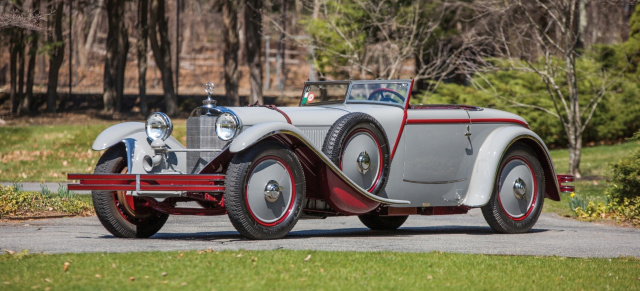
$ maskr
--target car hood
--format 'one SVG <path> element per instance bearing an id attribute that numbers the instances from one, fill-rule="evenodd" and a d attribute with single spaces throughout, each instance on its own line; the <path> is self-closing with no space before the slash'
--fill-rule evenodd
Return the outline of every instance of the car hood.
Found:
<path id="1" fill-rule="evenodd" d="M 238 117 L 244 127 L 255 125 L 260 123 L 277 121 L 282 122 L 287 122 L 286 115 L 294 126 L 301 127 L 329 127 L 335 123 L 335 121 L 344 115 L 351 112 L 345 108 L 335 107 L 315 107 L 278 107 L 277 110 L 264 107 L 229 107 L 228 109 L 234 112 Z"/>

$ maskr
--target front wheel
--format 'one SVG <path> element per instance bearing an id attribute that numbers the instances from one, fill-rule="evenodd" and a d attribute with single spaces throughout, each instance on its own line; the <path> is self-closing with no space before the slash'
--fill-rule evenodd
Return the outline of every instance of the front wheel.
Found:
<path id="1" fill-rule="evenodd" d="M 229 165 L 226 178 L 225 205 L 230 220 L 238 232 L 249 239 L 277 239 L 287 235 L 297 222 L 302 212 L 302 206 L 305 196 L 305 180 L 302 166 L 293 152 L 278 141 L 267 140 L 257 144 L 251 148 L 234 156 Z"/>
<path id="2" fill-rule="evenodd" d="M 543 169 L 536 155 L 530 147 L 520 144 L 516 144 L 509 149 L 501 160 L 498 175 L 495 182 L 493 193 L 488 204 L 482 207 L 482 213 L 491 228 L 500 233 L 523 233 L 529 231 L 536 223 L 543 207 L 545 188 L 544 174 Z"/>
<path id="3" fill-rule="evenodd" d="M 127 194 L 127 191 L 92 191 L 92 199 L 96 213 L 100 221 L 106 229 L 116 237 L 129 238 L 146 238 L 152 236 L 160 230 L 167 220 L 169 215 L 161 213 L 153 209 L 141 206 L 138 198 Z M 98 162 L 94 172 L 96 174 L 109 174 L 120 173 L 124 174 L 128 172 L 126 157 L 126 150 L 120 143 L 108 149 L 101 157 Z"/>

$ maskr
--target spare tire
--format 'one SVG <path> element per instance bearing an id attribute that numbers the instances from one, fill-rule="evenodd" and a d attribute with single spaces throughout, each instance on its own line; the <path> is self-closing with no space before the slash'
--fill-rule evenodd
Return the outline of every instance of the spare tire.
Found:
<path id="1" fill-rule="evenodd" d="M 329 130 L 325 139 L 322 150 L 342 172 L 359 186 L 371 193 L 378 194 L 386 185 L 390 164 L 390 152 L 387 137 L 380 123 L 373 117 L 365 113 L 350 113 L 337 120 Z"/>

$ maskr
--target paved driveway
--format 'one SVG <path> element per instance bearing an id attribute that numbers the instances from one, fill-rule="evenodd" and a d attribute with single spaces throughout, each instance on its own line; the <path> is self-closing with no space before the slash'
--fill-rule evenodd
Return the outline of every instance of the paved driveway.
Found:
<path id="1" fill-rule="evenodd" d="M 210 217 L 182 216 L 171 216 L 162 230 L 150 239 L 122 239 L 113 237 L 101 225 L 96 217 L 68 218 L 0 223 L 0 249 L 18 251 L 25 249 L 37 253 L 98 252 L 110 252 L 188 250 L 209 249 L 221 250 L 230 249 L 264 250 L 281 249 L 306 250 L 423 252 L 437 251 L 463 253 L 520 255 L 552 255 L 572 257 L 608 257 L 629 256 L 640 257 L 640 229 L 610 226 L 581 222 L 560 217 L 554 214 L 543 214 L 536 226 L 530 233 L 513 235 L 496 234 L 487 226 L 479 210 L 472 210 L 468 215 L 434 216 L 412 216 L 398 231 L 386 232 L 370 231 L 362 225 L 356 217 L 342 217 L 299 221 L 293 231 L 284 239 L 268 241 L 253 241 L 242 238 L 234 229 L 226 216 Z"/>

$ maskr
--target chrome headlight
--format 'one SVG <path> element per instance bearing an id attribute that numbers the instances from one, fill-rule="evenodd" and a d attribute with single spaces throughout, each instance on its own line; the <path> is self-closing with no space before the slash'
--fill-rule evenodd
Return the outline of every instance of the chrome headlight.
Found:
<path id="1" fill-rule="evenodd" d="M 235 115 L 228 112 L 224 112 L 217 117 L 215 125 L 216 132 L 219 138 L 224 141 L 227 141 L 231 139 L 236 135 L 238 127 L 238 121 Z"/>
<path id="2" fill-rule="evenodd" d="M 145 127 L 147 136 L 153 140 L 159 139 L 166 140 L 171 134 L 173 129 L 173 125 L 170 119 L 166 114 L 159 112 L 151 113 L 147 119 Z"/>

